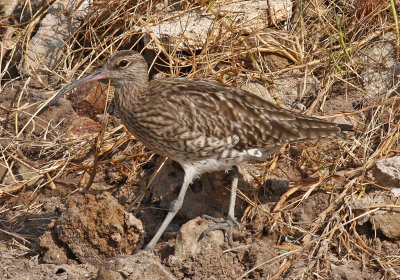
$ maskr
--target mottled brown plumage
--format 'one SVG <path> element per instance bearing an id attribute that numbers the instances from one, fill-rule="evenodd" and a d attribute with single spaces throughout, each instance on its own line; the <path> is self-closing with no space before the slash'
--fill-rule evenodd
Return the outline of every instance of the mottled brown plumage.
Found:
<path id="1" fill-rule="evenodd" d="M 134 51 L 120 51 L 113 55 L 102 68 L 90 75 L 69 85 L 60 91 L 56 98 L 52 101 L 52 106 L 67 91 L 85 82 L 102 79 L 110 79 L 116 87 L 115 96 L 115 105 L 126 128 L 149 148 L 180 163 L 185 171 L 185 179 L 179 195 L 172 205 L 166 219 L 153 239 L 145 248 L 151 251 L 161 235 L 181 206 L 187 187 L 195 177 L 206 172 L 228 169 L 246 160 L 263 160 L 268 153 L 276 151 L 285 144 L 339 134 L 341 130 L 340 125 L 285 110 L 249 92 L 214 81 L 201 79 L 181 78 L 162 78 L 148 81 L 148 67 L 142 55 Z M 238 170 L 234 168 L 234 178 L 232 186 L 232 198 L 227 222 L 228 236 L 231 243 L 231 227 L 236 222 L 233 215 Z M 217 229 L 226 227 L 216 225 Z"/>

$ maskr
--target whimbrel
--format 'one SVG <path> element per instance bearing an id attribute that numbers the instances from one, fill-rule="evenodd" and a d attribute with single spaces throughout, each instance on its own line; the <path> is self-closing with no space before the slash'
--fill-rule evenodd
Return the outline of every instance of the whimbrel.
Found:
<path id="1" fill-rule="evenodd" d="M 211 80 L 187 78 L 161 78 L 149 81 L 148 67 L 142 55 L 135 51 L 119 51 L 110 57 L 103 67 L 91 74 L 64 87 L 49 104 L 53 106 L 64 93 L 84 83 L 96 80 L 109 79 L 115 86 L 115 103 L 118 113 L 127 129 L 150 149 L 179 163 L 185 171 L 184 180 L 178 196 L 172 203 L 165 219 L 155 235 L 145 248 L 147 250 L 154 250 L 155 245 L 182 205 L 186 191 L 193 179 L 204 173 L 222 170 L 232 170 L 232 181 L 230 206 L 226 220 L 211 227 L 206 232 L 217 229 L 226 230 L 229 242 L 232 243 L 232 226 L 239 223 L 235 220 L 234 213 L 238 176 L 237 165 L 244 161 L 253 160 L 261 161 L 270 153 L 276 151 L 286 144 L 340 134 L 344 130 L 349 130 L 349 126 L 329 122 L 283 109 L 249 92 Z"/>

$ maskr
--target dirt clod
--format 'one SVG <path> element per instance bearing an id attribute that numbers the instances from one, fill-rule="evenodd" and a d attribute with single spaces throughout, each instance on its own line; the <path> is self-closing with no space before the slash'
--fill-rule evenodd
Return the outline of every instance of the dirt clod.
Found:
<path id="1" fill-rule="evenodd" d="M 45 263 L 54 264 L 62 264 L 69 263 L 73 260 L 68 259 L 68 253 L 65 247 L 62 246 L 57 238 L 56 238 L 54 233 L 50 231 L 46 231 L 39 239 L 39 244 L 42 249 L 42 259 Z"/>
<path id="2" fill-rule="evenodd" d="M 112 195 L 107 192 L 95 195 L 89 194 L 79 194 L 71 196 L 66 203 L 67 209 L 56 224 L 55 231 L 58 239 L 64 243 L 79 260 L 84 263 L 99 264 L 119 254 L 132 254 L 143 245 L 144 232 L 142 226 L 141 221 L 135 218 L 131 213 L 127 213 L 124 209 Z"/>

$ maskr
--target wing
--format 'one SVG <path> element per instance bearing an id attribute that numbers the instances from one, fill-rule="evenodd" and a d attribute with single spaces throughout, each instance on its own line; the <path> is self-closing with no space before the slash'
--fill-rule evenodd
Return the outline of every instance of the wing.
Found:
<path id="1" fill-rule="evenodd" d="M 332 135 L 340 132 L 339 125 L 289 111 L 281 108 L 249 92 L 213 81 L 199 79 L 177 78 L 169 78 L 150 81 L 149 96 L 153 101 L 154 111 L 162 112 L 162 125 L 168 126 L 167 131 L 160 137 L 167 138 L 176 150 L 183 149 L 188 152 L 201 151 L 204 156 L 221 150 L 234 148 L 240 150 L 276 146 L 288 143 Z"/>

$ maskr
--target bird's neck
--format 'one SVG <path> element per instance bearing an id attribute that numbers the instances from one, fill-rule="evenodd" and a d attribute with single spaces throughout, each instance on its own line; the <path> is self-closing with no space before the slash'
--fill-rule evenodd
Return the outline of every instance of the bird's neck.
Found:
<path id="1" fill-rule="evenodd" d="M 148 81 L 143 81 L 139 83 L 128 81 L 126 81 L 120 84 L 117 84 L 115 92 L 115 102 L 117 107 L 121 112 L 125 112 L 130 111 L 134 108 L 141 107 L 142 103 L 147 101 Z"/>

